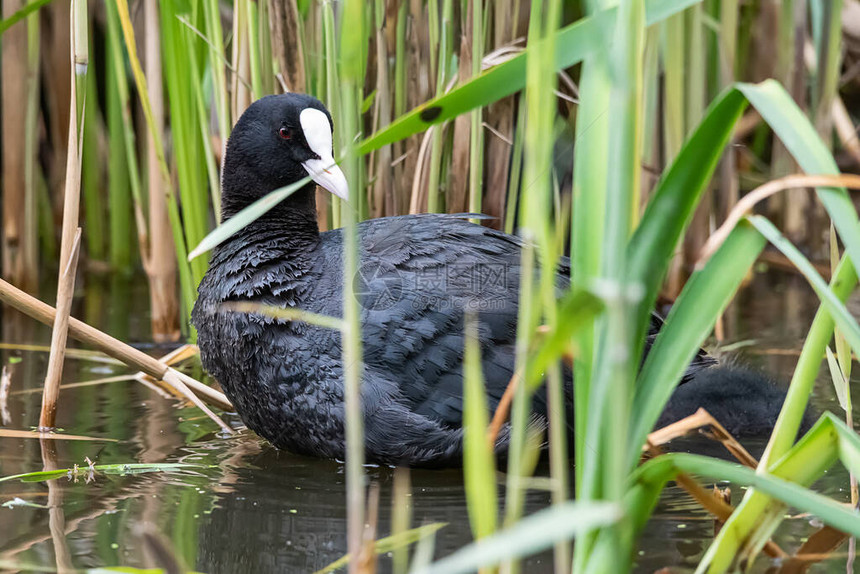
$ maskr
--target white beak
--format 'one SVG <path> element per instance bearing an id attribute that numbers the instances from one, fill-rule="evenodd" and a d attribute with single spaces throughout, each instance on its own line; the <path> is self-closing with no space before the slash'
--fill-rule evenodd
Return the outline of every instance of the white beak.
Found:
<path id="1" fill-rule="evenodd" d="M 336 165 L 330 154 L 326 157 L 323 156 L 319 159 L 312 159 L 302 163 L 302 165 L 311 177 L 318 185 L 344 200 L 349 201 L 349 189 L 348 184 L 344 175 L 340 168 Z"/>
<path id="2" fill-rule="evenodd" d="M 306 108 L 300 114 L 300 121 L 308 146 L 319 158 L 302 162 L 303 167 L 317 184 L 345 201 L 349 201 L 349 190 L 347 181 L 343 173 L 335 163 L 332 154 L 332 137 L 331 126 L 327 116 L 322 111 L 312 108 Z"/>

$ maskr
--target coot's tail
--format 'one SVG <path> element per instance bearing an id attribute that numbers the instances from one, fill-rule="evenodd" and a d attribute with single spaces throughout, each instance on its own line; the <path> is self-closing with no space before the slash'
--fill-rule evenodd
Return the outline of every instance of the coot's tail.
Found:
<path id="1" fill-rule="evenodd" d="M 677 388 L 663 411 L 656 428 L 672 423 L 694 413 L 700 407 L 705 409 L 735 437 L 765 437 L 770 434 L 787 394 L 764 374 L 743 368 L 724 366 L 712 366 L 698 372 L 688 381 Z M 814 421 L 811 412 L 806 412 L 801 431 L 808 429 Z"/>

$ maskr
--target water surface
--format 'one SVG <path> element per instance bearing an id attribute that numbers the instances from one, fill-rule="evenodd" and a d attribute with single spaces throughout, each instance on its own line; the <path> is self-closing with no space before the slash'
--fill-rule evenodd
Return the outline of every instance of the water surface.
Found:
<path id="1" fill-rule="evenodd" d="M 135 382 L 113 382 L 63 390 L 58 423 L 66 432 L 101 439 L 93 441 L 41 441 L 29 439 L 0 438 L 0 475 L 85 465 L 86 456 L 98 464 L 140 462 L 182 462 L 200 465 L 186 471 L 120 476 L 97 475 L 93 481 L 60 479 L 46 483 L 0 482 L 0 504 L 18 498 L 50 508 L 0 507 L 0 563 L 15 562 L 23 572 L 40 567 L 60 571 L 118 565 L 145 567 L 153 564 L 144 532 L 156 530 L 188 568 L 210 573 L 271 572 L 313 572 L 346 553 L 344 470 L 342 464 L 279 452 L 248 431 L 226 439 L 202 414 Z M 787 383 L 817 304 L 811 290 L 797 277 L 772 271 L 758 274 L 726 313 L 724 346 L 727 358 L 771 372 L 776 379 Z M 639 546 L 636 572 L 652 572 L 668 566 L 672 572 L 692 572 L 713 538 L 715 521 L 675 485 L 667 487 Z M 123 340 L 137 343 L 156 356 L 170 350 L 148 346 L 148 297 L 144 277 L 122 278 L 85 274 L 80 280 L 73 314 Z M 436 538 L 435 555 L 443 557 L 470 540 L 462 477 L 458 470 L 411 472 L 413 525 L 445 521 Z M 46 367 L 46 353 L 0 349 L 0 363 L 12 369 L 12 395 L 9 402 L 10 428 L 27 429 L 38 422 L 40 393 Z M 10 309 L 0 310 L 0 341 L 9 344 L 49 344 L 50 330 Z M 64 383 L 84 382 L 130 372 L 116 364 L 71 358 L 66 361 Z M 369 468 L 370 475 L 380 486 L 379 536 L 389 534 L 394 472 L 388 468 Z M 784 522 L 774 540 L 791 553 L 819 526 L 800 516 Z M 843 502 L 849 500 L 847 473 L 838 465 L 815 485 L 816 490 Z M 847 542 L 830 559 L 811 567 L 811 572 L 852 572 Z M 815 408 L 839 410 L 828 379 L 823 369 L 814 396 Z M 530 557 L 523 572 L 551 572 L 551 554 Z M 527 496 L 527 513 L 548 505 L 548 494 L 535 490 Z M 703 448 L 722 456 L 721 450 L 694 439 L 675 445 L 677 449 Z M 757 572 L 776 571 L 778 565 L 763 556 L 754 567 Z M 380 572 L 391 571 L 390 557 L 380 557 Z M 760 440 L 746 445 L 757 454 L 764 445 Z M 731 500 L 736 504 L 744 492 L 734 486 Z M 42 298 L 54 299 L 49 286 Z"/>

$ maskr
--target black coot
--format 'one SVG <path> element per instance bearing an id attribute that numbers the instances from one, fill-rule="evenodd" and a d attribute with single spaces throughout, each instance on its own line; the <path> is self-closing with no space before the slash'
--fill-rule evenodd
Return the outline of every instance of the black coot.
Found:
<path id="1" fill-rule="evenodd" d="M 362 386 L 367 458 L 375 462 L 430 466 L 456 465 L 461 461 L 462 415 L 461 377 L 464 345 L 464 309 L 474 309 L 478 314 L 483 366 L 491 410 L 495 408 L 511 377 L 514 363 L 521 242 L 518 238 L 467 222 L 462 216 L 430 214 L 383 218 L 360 223 L 360 271 L 356 279 L 342 276 L 342 231 L 318 232 L 314 184 L 310 184 L 222 244 L 213 255 L 193 313 L 203 365 L 220 383 L 247 426 L 279 447 L 321 457 L 344 457 L 344 414 L 340 333 L 299 322 L 283 322 L 262 316 L 218 310 L 223 301 L 250 301 L 341 317 L 343 281 L 354 280 L 360 297 L 365 366 Z M 312 174 L 316 183 L 343 198 L 349 197 L 345 178 L 332 163 L 332 121 L 321 102 L 307 95 L 290 94 L 266 97 L 254 103 L 238 121 L 229 140 L 224 161 L 222 206 L 224 220 L 269 192 Z M 703 352 L 695 358 L 660 422 L 672 422 L 703 406 L 738 434 L 763 431 L 771 426 L 784 396 L 759 376 L 725 370 Z M 560 292 L 568 286 L 569 267 L 566 258 L 560 265 L 556 281 Z M 546 417 L 545 397 L 538 393 L 533 404 L 536 418 Z M 654 316 L 648 345 L 661 324 Z M 503 431 L 497 449 L 503 453 L 508 438 Z"/>

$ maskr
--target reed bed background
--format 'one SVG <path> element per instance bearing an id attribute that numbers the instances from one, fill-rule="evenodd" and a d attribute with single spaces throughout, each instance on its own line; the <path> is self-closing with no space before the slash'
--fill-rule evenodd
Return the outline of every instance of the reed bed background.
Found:
<path id="1" fill-rule="evenodd" d="M 355 196 L 351 210 L 321 193 L 317 199 L 321 229 L 344 226 L 352 239 L 356 219 L 427 211 L 482 212 L 497 218 L 485 223 L 526 237 L 527 246 L 521 290 L 516 383 L 512 382 L 511 441 L 503 491 L 498 492 L 476 344 L 468 345 L 465 385 L 466 458 L 465 473 L 474 538 L 485 539 L 433 564 L 415 560 L 416 572 L 454 572 L 495 565 L 514 573 L 519 556 L 553 546 L 556 572 L 623 572 L 631 567 L 636 541 L 666 481 L 677 480 L 725 524 L 699 569 L 718 573 L 753 563 L 782 519 L 786 505 L 812 512 L 837 531 L 860 536 L 858 513 L 805 488 L 838 459 L 857 474 L 860 442 L 850 425 L 850 351 L 860 352 L 860 328 L 842 305 L 858 280 L 851 262 L 860 260 L 860 224 L 845 186 L 858 187 L 842 174 L 860 168 L 855 114 L 860 71 L 860 3 L 853 0 L 640 0 L 563 2 L 417 0 L 401 1 L 194 0 L 170 2 L 4 0 L 2 22 L 3 278 L 34 291 L 41 273 L 73 279 L 79 250 L 81 264 L 110 273 L 146 272 L 154 340 L 194 339 L 187 320 L 207 259 L 187 256 L 219 224 L 219 166 L 230 127 L 253 99 L 286 90 L 315 93 L 335 117 L 336 151 Z M 703 456 L 660 454 L 652 436 L 650 461 L 639 465 L 643 445 L 692 354 L 704 342 L 768 241 L 779 260 L 796 267 L 812 284 L 823 303 L 806 341 L 779 424 L 756 471 Z M 361 346 L 357 304 L 348 290 L 343 321 L 347 400 L 349 544 L 352 557 L 366 557 L 374 539 L 365 532 L 367 505 L 359 398 Z M 825 357 L 849 413 L 847 424 L 829 413 L 799 442 L 794 442 L 815 376 Z M 548 442 L 553 508 L 523 519 L 523 499 L 542 444 Z M 690 474 L 751 486 L 738 510 L 704 499 Z M 576 410 L 575 465 L 566 458 L 562 362 L 574 357 Z M 660 297 L 677 302 L 641 372 L 637 372 L 649 313 Z M 552 415 L 546 437 L 528 426 L 530 394 L 546 383 Z M 574 289 L 557 302 L 551 272 L 561 255 L 572 257 Z M 743 196 L 776 179 L 774 192 L 749 215 L 732 211 Z M 72 286 L 60 284 L 54 337 L 64 337 Z M 75 238 L 76 220 L 68 191 L 80 184 L 81 233 Z M 356 268 L 357 244 L 347 241 L 346 276 Z M 353 559 L 351 570 L 372 569 L 373 561 Z M 820 179 L 782 179 L 802 171 Z M 831 271 L 830 287 L 819 274 L 821 268 Z M 722 241 L 705 245 L 719 227 Z M 416 559 L 433 554 L 419 544 Z"/>

